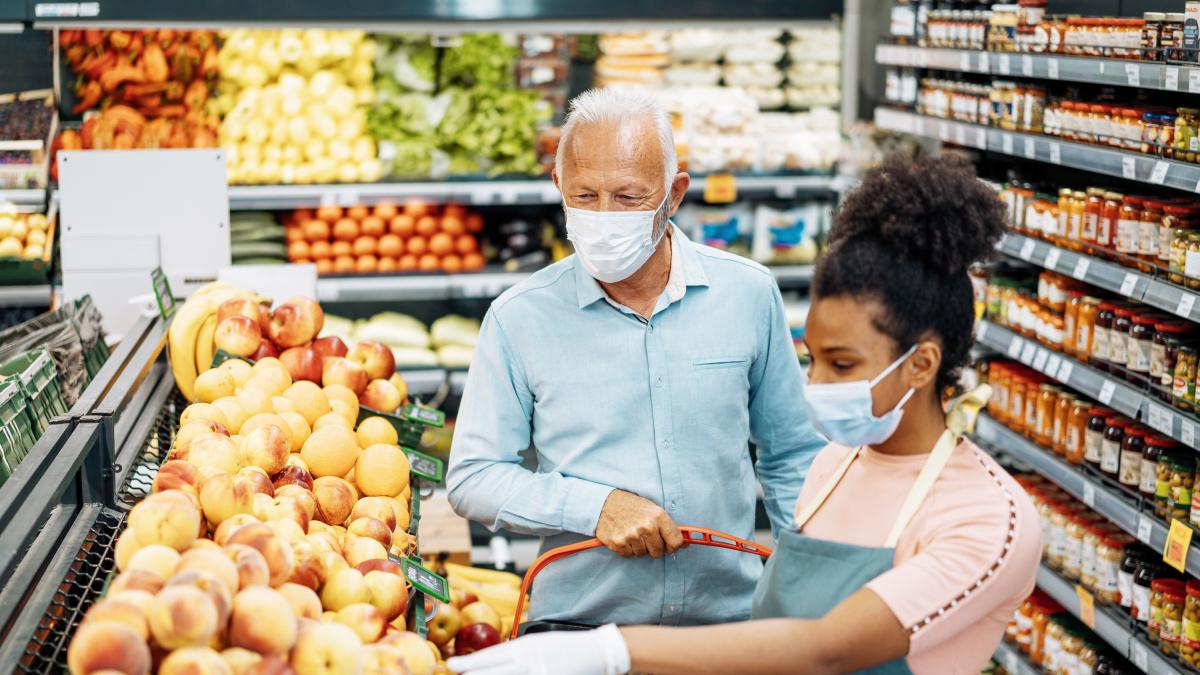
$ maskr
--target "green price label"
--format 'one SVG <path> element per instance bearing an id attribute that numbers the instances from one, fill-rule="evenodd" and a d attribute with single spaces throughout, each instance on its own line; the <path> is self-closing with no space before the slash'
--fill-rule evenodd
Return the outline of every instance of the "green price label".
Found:
<path id="1" fill-rule="evenodd" d="M 411 449 L 405 448 L 406 454 L 410 463 L 410 471 L 419 477 L 436 483 L 442 480 L 444 473 L 444 467 L 443 462 L 439 459 Z"/>
<path id="2" fill-rule="evenodd" d="M 425 568 L 419 562 L 406 558 L 401 560 L 401 566 L 405 577 L 413 587 L 436 599 L 446 603 L 450 601 L 448 581 L 439 575 Z"/>
<path id="3" fill-rule="evenodd" d="M 152 288 L 156 299 L 160 314 L 163 319 L 168 319 L 174 312 L 176 308 L 176 303 L 167 278 L 161 267 L 157 267 L 152 271 L 151 276 Z"/>
<path id="4" fill-rule="evenodd" d="M 412 404 L 408 404 L 401 409 L 401 413 L 407 420 L 429 426 L 440 427 L 444 426 L 445 420 L 445 412 L 436 409 L 419 406 Z"/>

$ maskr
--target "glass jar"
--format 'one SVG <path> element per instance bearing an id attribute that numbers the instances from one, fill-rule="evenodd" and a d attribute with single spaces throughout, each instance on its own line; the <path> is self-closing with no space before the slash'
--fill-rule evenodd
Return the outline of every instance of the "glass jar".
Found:
<path id="1" fill-rule="evenodd" d="M 1094 406 L 1088 409 L 1089 421 L 1085 432 L 1084 451 L 1084 460 L 1089 464 L 1098 469 L 1103 452 L 1103 444 L 1108 418 L 1112 415 L 1112 411 L 1104 407 Z"/>
<path id="2" fill-rule="evenodd" d="M 1141 35 L 1141 59 L 1156 61 L 1162 60 L 1161 43 L 1161 37 L 1165 20 L 1165 14 L 1161 12 L 1144 12 L 1143 17 L 1144 23 Z"/>
<path id="3" fill-rule="evenodd" d="M 1052 618 L 1063 611 L 1062 606 L 1050 598 L 1042 595 L 1035 595 L 1033 601 L 1033 614 L 1029 652 L 1029 658 L 1036 665 L 1040 666 L 1044 664 L 1046 635 L 1049 630 Z"/>
<path id="4" fill-rule="evenodd" d="M 1028 382 L 1024 374 L 1014 370 L 1009 388 L 1009 405 L 1007 421 L 1010 428 L 1019 433 L 1025 433 L 1024 415 L 1026 391 Z"/>
<path id="5" fill-rule="evenodd" d="M 1173 378 L 1173 371 L 1170 377 L 1165 377 L 1173 367 L 1174 356 L 1169 369 L 1168 364 L 1168 344 L 1170 340 L 1189 333 L 1191 327 L 1184 321 L 1164 320 L 1154 323 L 1154 333 L 1151 344 L 1148 375 L 1152 383 L 1169 389 Z"/>
<path id="6" fill-rule="evenodd" d="M 1197 122 L 1200 111 L 1190 108 L 1178 108 L 1175 127 L 1174 148 L 1174 159 L 1182 161 L 1195 162 L 1197 152 L 1200 148 L 1197 137 Z"/>
<path id="7" fill-rule="evenodd" d="M 1101 660 L 1101 655 L 1105 649 L 1105 645 L 1092 636 L 1089 636 L 1084 638 L 1084 645 L 1078 657 L 1078 663 L 1074 675 L 1094 675 L 1099 667 Z"/>
<path id="8" fill-rule="evenodd" d="M 1136 152 L 1140 149 L 1142 132 L 1142 114 L 1140 110 L 1133 108 L 1124 108 L 1120 110 L 1122 130 L 1120 134 L 1122 141 L 1122 148 L 1131 152 Z"/>
<path id="9" fill-rule="evenodd" d="M 1118 480 L 1121 485 L 1134 492 L 1140 491 L 1142 460 L 1145 448 L 1145 440 L 1148 430 L 1139 426 L 1131 426 L 1125 429 L 1120 452 L 1119 463 Z"/>
<path id="10" fill-rule="evenodd" d="M 1189 412 L 1193 411 L 1197 361 L 1197 349 L 1189 344 L 1181 344 L 1177 352 L 1173 381 L 1172 403 L 1175 407 Z"/>
<path id="11" fill-rule="evenodd" d="M 1105 192 L 1103 205 L 1097 223 L 1094 244 L 1099 247 L 1110 249 L 1114 247 L 1114 238 L 1120 216 L 1121 207 L 1124 196 L 1116 192 Z"/>
<path id="12" fill-rule="evenodd" d="M 1144 558 L 1144 549 L 1131 545 L 1126 545 L 1117 575 L 1117 580 L 1119 604 L 1130 616 L 1136 619 L 1136 614 L 1134 610 L 1135 590 L 1135 576 Z M 1147 593 L 1149 581 L 1147 581 Z"/>
<path id="13" fill-rule="evenodd" d="M 1122 205 L 1117 222 L 1115 249 L 1121 255 L 1131 257 L 1136 256 L 1140 245 L 1138 240 L 1141 224 L 1141 214 L 1143 206 L 1143 199 L 1137 196 L 1127 195 L 1122 199 Z"/>
<path id="14" fill-rule="evenodd" d="M 1151 584 L 1150 607 L 1150 615 L 1147 624 L 1147 637 L 1151 643 L 1159 644 L 1165 618 L 1165 612 L 1166 594 L 1185 594 L 1185 586 L 1182 581 L 1172 578 L 1158 577 Z M 1180 622 L 1182 618 L 1182 608 L 1179 612 Z M 1180 606 L 1184 602 L 1181 598 Z"/>
<path id="15" fill-rule="evenodd" d="M 1063 639 L 1065 635 L 1065 626 L 1071 619 L 1071 615 L 1064 613 L 1058 613 L 1050 618 L 1043 640 L 1042 659 L 1042 667 L 1044 672 L 1059 674 Z"/>
<path id="16" fill-rule="evenodd" d="M 1154 505 L 1154 512 L 1157 517 L 1169 521 L 1172 506 L 1171 499 L 1171 488 L 1172 458 L 1174 453 L 1169 451 L 1160 453 L 1156 469 L 1156 487 Z"/>
<path id="17" fill-rule="evenodd" d="M 1070 211 L 1073 192 L 1070 188 L 1061 188 L 1058 193 L 1058 199 L 1057 203 L 1058 209 L 1058 226 L 1057 233 L 1058 235 L 1056 243 L 1065 243 L 1069 230 L 1069 225 Z"/>
<path id="18" fill-rule="evenodd" d="M 1069 247 L 1078 250 L 1078 245 L 1082 240 L 1083 223 L 1086 209 L 1087 197 L 1086 193 L 1082 191 L 1074 191 L 1070 199 L 1066 239 Z"/>
<path id="19" fill-rule="evenodd" d="M 1111 329 L 1107 334 L 1108 348 L 1108 360 L 1113 372 L 1118 372 L 1125 367 L 1128 361 L 1128 349 L 1129 335 L 1132 324 L 1133 310 L 1127 306 L 1119 305 L 1113 309 L 1114 317 Z"/>
<path id="20" fill-rule="evenodd" d="M 1092 244 L 1096 241 L 1099 224 L 1099 219 L 1103 210 L 1105 189 L 1092 187 L 1087 189 L 1087 197 L 1082 228 L 1082 240 L 1086 243 Z"/>
<path id="21" fill-rule="evenodd" d="M 1101 517 L 1097 514 L 1084 510 L 1080 510 L 1067 515 L 1064 527 L 1064 545 L 1061 570 L 1063 576 L 1072 581 L 1079 581 L 1081 577 L 1083 552 L 1083 542 L 1084 536 L 1090 526 L 1100 521 Z"/>
<path id="22" fill-rule="evenodd" d="M 1161 268 L 1170 270 L 1173 242 L 1179 232 L 1186 238 L 1187 234 L 1196 229 L 1196 212 L 1192 206 L 1183 204 L 1164 204 L 1163 215 L 1159 229 L 1159 241 L 1157 253 L 1157 265 Z"/>
<path id="23" fill-rule="evenodd" d="M 1200 481 L 1193 481 L 1191 512 L 1190 510 L 1189 522 L 1196 526 L 1200 526 Z M 1178 453 L 1182 456 L 1184 454 Z"/>
<path id="24" fill-rule="evenodd" d="M 1059 387 L 1046 383 L 1039 386 L 1038 398 L 1036 403 L 1035 422 L 1035 427 L 1032 438 L 1040 445 L 1051 448 L 1052 443 L 1054 419 L 1058 396 L 1060 392 Z"/>
<path id="25" fill-rule="evenodd" d="M 1114 605 L 1122 604 L 1121 586 L 1120 577 L 1127 551 L 1135 541 L 1132 537 L 1120 532 L 1109 532 L 1100 537 L 1096 549 L 1095 576 L 1095 597 L 1102 603 Z M 1131 583 L 1133 567 L 1129 571 L 1129 579 Z"/>
<path id="26" fill-rule="evenodd" d="M 1185 522 L 1189 522 L 1192 503 L 1192 492 L 1195 481 L 1195 461 L 1190 455 L 1176 454 L 1172 456 L 1169 495 L 1171 509 L 1169 514 L 1172 519 L 1177 519 Z"/>
<path id="27" fill-rule="evenodd" d="M 1078 398 L 1071 401 L 1070 409 L 1068 413 L 1064 447 L 1064 456 L 1069 463 L 1078 466 L 1083 464 L 1085 439 L 1088 425 L 1090 404 L 1086 401 Z"/>
<path id="28" fill-rule="evenodd" d="M 1133 315 L 1127 342 L 1127 351 L 1126 368 L 1132 373 L 1143 376 L 1148 376 L 1151 371 L 1151 363 L 1153 343 L 1156 332 L 1155 325 L 1158 320 L 1153 314 L 1147 313 Z"/>
<path id="29" fill-rule="evenodd" d="M 1115 137 L 1111 110 L 1108 106 L 1101 104 L 1091 104 L 1088 108 L 1088 118 L 1090 122 L 1095 144 L 1112 146 L 1120 144 L 1120 140 Z"/>
<path id="30" fill-rule="evenodd" d="M 1062 351 L 1066 354 L 1074 356 L 1079 310 L 1083 300 L 1083 292 L 1076 290 L 1068 290 L 1064 313 Z"/>
<path id="31" fill-rule="evenodd" d="M 1171 240 L 1168 267 L 1168 279 L 1173 283 L 1180 285 L 1186 285 L 1187 279 L 1187 258 L 1190 247 L 1190 241 L 1195 231 L 1189 230 L 1175 230 Z"/>
<path id="32" fill-rule="evenodd" d="M 1094 333 L 1100 306 L 1100 299 L 1086 295 L 1081 302 L 1075 327 L 1075 356 L 1086 363 L 1089 359 L 1093 349 Z"/>
<path id="33" fill-rule="evenodd" d="M 1033 618 L 1033 595 L 1030 595 L 1023 601 L 1014 614 L 1013 619 L 1006 630 L 1006 639 L 1013 643 L 1021 651 L 1027 653 L 1031 637 Z"/>
<path id="34" fill-rule="evenodd" d="M 1138 247 L 1137 256 L 1139 260 L 1138 267 L 1141 271 L 1150 273 L 1157 264 L 1158 256 L 1158 245 L 1160 238 L 1160 230 L 1164 214 L 1163 210 L 1164 205 L 1161 201 L 1147 200 L 1143 202 L 1138 238 Z"/>
<path id="35" fill-rule="evenodd" d="M 1174 157 L 1175 134 L 1177 119 L 1177 114 L 1170 112 L 1160 114 L 1161 124 L 1159 135 L 1159 151 L 1157 154 L 1170 158 Z"/>
<path id="36" fill-rule="evenodd" d="M 1184 61 L 1183 55 L 1180 51 L 1184 44 L 1185 13 L 1178 13 L 1167 13 L 1160 36 L 1160 42 L 1162 49 L 1163 59 L 1167 61 Z"/>
<path id="37" fill-rule="evenodd" d="M 1121 416 L 1113 416 L 1106 419 L 1104 437 L 1101 448 L 1101 453 L 1099 467 L 1102 472 L 1112 478 L 1116 480 L 1120 466 L 1120 453 L 1126 430 L 1131 425 L 1131 421 Z"/>
<path id="38" fill-rule="evenodd" d="M 1093 329 L 1091 355 L 1089 360 L 1097 369 L 1105 371 L 1109 370 L 1108 364 L 1109 356 L 1109 340 L 1115 318 L 1116 304 L 1109 302 L 1100 302 Z"/>
<path id="39" fill-rule="evenodd" d="M 1049 557 L 1052 540 L 1052 516 L 1058 503 L 1066 499 L 1065 495 L 1061 495 L 1051 489 L 1035 489 L 1030 491 L 1031 495 L 1035 497 L 1035 506 L 1039 515 L 1039 525 L 1042 534 L 1043 558 Z"/>
<path id="40" fill-rule="evenodd" d="M 1094 594 L 1097 592 L 1097 552 L 1102 538 L 1115 532 L 1113 526 L 1101 519 L 1086 524 L 1083 534 L 1081 549 L 1079 583 Z"/>
<path id="41" fill-rule="evenodd" d="M 1184 262 L 1183 269 L 1184 285 L 1193 290 L 1200 290 L 1200 232 L 1188 232 L 1186 239 L 1187 248 L 1184 254 Z"/>
<path id="42" fill-rule="evenodd" d="M 1061 456 L 1065 456 L 1067 445 L 1067 437 L 1073 404 L 1077 402 L 1074 394 L 1060 391 L 1056 399 L 1051 440 L 1051 449 Z"/>
<path id="43" fill-rule="evenodd" d="M 1049 551 L 1046 560 L 1047 565 L 1059 572 L 1063 569 L 1067 553 L 1068 544 L 1067 535 L 1067 526 L 1072 516 L 1085 507 L 1080 504 L 1071 500 L 1052 503 L 1050 515 L 1050 542 Z"/>
<path id="44" fill-rule="evenodd" d="M 1200 671 L 1200 581 L 1193 579 L 1189 579 L 1186 584 L 1185 589 L 1186 596 L 1179 653 L 1179 661 L 1188 671 Z"/>
<path id="45" fill-rule="evenodd" d="M 1060 646 L 1060 650 L 1057 661 L 1058 672 L 1075 674 L 1077 672 L 1079 655 L 1083 648 L 1085 628 L 1072 622 L 1065 624 Z"/>
<path id="46" fill-rule="evenodd" d="M 1187 595 L 1184 584 L 1179 582 L 1177 587 L 1175 586 L 1163 592 L 1162 616 L 1159 645 L 1160 652 L 1171 657 L 1177 657 L 1182 633 L 1182 623 Z"/>
<path id="47" fill-rule="evenodd" d="M 1024 403 L 1024 420 L 1025 434 L 1027 438 L 1034 438 L 1037 430 L 1037 404 L 1039 399 L 1040 385 L 1046 382 L 1046 378 L 1038 374 L 1031 371 L 1028 376 L 1028 381 Z"/>
<path id="48" fill-rule="evenodd" d="M 1147 112 L 1143 114 L 1140 127 L 1141 129 L 1141 142 L 1139 148 L 1140 152 L 1147 154 L 1159 154 L 1158 142 L 1162 127 L 1162 122 L 1161 115 Z"/>
<path id="49" fill-rule="evenodd" d="M 1179 446 L 1173 440 L 1157 434 L 1149 434 L 1145 440 L 1141 468 L 1141 479 L 1139 487 L 1140 494 L 1149 502 L 1153 503 L 1159 493 L 1158 480 L 1159 482 L 1158 468 L 1160 461 L 1167 454 L 1175 450 Z M 1165 480 L 1169 481 L 1169 473 Z"/>

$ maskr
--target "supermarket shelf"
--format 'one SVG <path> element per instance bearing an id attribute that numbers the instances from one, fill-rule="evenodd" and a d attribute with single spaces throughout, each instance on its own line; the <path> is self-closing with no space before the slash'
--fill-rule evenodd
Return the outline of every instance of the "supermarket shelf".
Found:
<path id="1" fill-rule="evenodd" d="M 880 128 L 930 138 L 987 151 L 1044 163 L 1069 166 L 1077 169 L 1143 183 L 1167 187 L 1195 193 L 1200 186 L 1200 165 L 1156 158 L 1152 156 L 1066 141 L 1050 136 L 1010 132 L 985 126 L 951 121 L 888 108 L 876 108 L 875 123 Z"/>
<path id="2" fill-rule="evenodd" d="M 39 210 L 44 210 L 46 205 L 47 190 L 43 189 L 0 189 L 0 203 L 11 202 L 17 205 L 18 209 L 22 211 Z"/>
<path id="3" fill-rule="evenodd" d="M 16 286 L 0 286 L 0 307 L 13 307 L 42 306 L 49 307 L 53 292 L 50 284 L 44 285 Z"/>
<path id="4" fill-rule="evenodd" d="M 327 204 L 347 206 L 384 200 L 427 199 L 431 201 L 455 201 L 477 206 L 498 205 L 552 205 L 561 203 L 561 196 L 553 182 L 546 178 L 519 180 L 463 180 L 311 185 L 235 185 L 229 187 L 230 210 L 273 209 L 312 207 Z M 845 183 L 834 175 L 748 175 L 736 177 L 737 193 L 788 199 L 805 192 L 841 192 Z M 707 184 L 707 177 L 694 177 L 688 191 L 689 195 L 702 195 Z"/>
<path id="5" fill-rule="evenodd" d="M 1200 68 L 1124 59 L 1098 58 L 1040 54 L 1011 54 L 972 50 L 947 49 L 892 45 L 877 45 L 875 55 L 877 64 L 916 67 L 974 73 L 989 73 L 994 75 L 1081 82 L 1105 85 L 1138 87 L 1144 89 L 1191 93 L 1200 93 Z"/>
<path id="6" fill-rule="evenodd" d="M 410 395 L 422 397 L 432 396 L 440 390 L 447 380 L 447 371 L 442 368 L 434 368 L 407 370 L 401 367 L 398 372 L 407 384 Z"/>
<path id="7" fill-rule="evenodd" d="M 1017 647 L 1007 642 L 1001 642 L 998 646 L 993 658 L 1004 667 L 1008 675 L 1042 675 L 1041 669 L 1035 666 L 1019 651 Z"/>

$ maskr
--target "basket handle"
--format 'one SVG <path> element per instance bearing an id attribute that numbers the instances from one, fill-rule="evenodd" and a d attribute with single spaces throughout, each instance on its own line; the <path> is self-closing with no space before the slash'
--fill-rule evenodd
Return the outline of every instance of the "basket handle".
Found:
<path id="1" fill-rule="evenodd" d="M 587 540 L 549 550 L 537 558 L 527 571 L 522 583 L 520 592 L 515 609 L 515 615 L 510 634 L 510 639 L 516 639 L 528 592 L 536 576 L 550 563 L 579 552 L 604 546 L 598 538 L 592 538 Z M 697 545 L 722 548 L 760 556 L 767 559 L 772 553 L 772 549 L 719 531 L 693 526 L 680 526 L 680 531 L 684 538 L 684 546 Z"/>

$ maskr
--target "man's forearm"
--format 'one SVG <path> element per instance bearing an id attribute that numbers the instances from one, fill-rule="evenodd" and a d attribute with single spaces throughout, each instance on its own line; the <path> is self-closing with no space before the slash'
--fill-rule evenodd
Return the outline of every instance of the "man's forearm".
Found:
<path id="1" fill-rule="evenodd" d="M 514 463 L 479 460 L 468 460 L 456 464 L 447 479 L 449 500 L 456 513 L 470 520 L 482 523 L 493 530 L 502 529 L 524 534 L 548 536 L 569 532 L 591 537 L 595 532 L 596 523 L 604 503 L 613 487 L 557 473 L 533 473 Z"/>

